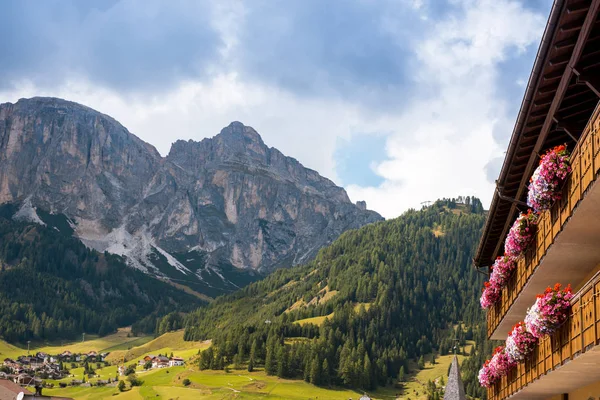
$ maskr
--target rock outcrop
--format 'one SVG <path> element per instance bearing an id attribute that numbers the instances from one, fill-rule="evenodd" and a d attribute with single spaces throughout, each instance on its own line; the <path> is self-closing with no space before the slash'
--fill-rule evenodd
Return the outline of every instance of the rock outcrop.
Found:
<path id="1" fill-rule="evenodd" d="M 155 148 L 132 134 L 114 119 L 84 106 L 56 98 L 33 98 L 0 105 L 0 203 L 20 204 L 20 218 L 38 219 L 37 209 L 52 214 L 64 214 L 70 221 L 77 237 L 92 248 L 125 256 L 131 265 L 151 273 L 168 276 L 170 267 L 187 276 L 195 275 L 197 279 L 221 275 L 223 265 L 260 271 L 267 271 L 307 261 L 344 231 L 383 219 L 376 212 L 366 210 L 364 203 L 353 204 L 343 189 L 274 148 L 267 147 L 256 130 L 235 121 L 214 137 L 200 141 L 175 141 L 167 157 L 162 157 Z M 156 266 L 161 261 L 167 268 Z"/>

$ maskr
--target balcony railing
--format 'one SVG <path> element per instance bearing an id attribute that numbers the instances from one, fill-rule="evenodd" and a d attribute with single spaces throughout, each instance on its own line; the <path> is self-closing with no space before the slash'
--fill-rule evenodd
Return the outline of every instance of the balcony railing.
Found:
<path id="1" fill-rule="evenodd" d="M 516 271 L 511 277 L 507 285 L 502 291 L 501 300 L 487 311 L 487 327 L 488 337 L 495 339 L 504 339 L 514 324 L 524 318 L 526 309 L 533 303 L 536 294 L 542 292 L 546 286 L 559 282 L 564 284 L 571 283 L 575 289 L 588 278 L 600 260 L 600 223 L 589 220 L 600 216 L 600 185 L 594 185 L 600 169 L 600 108 L 597 106 L 571 156 L 572 171 L 569 175 L 564 186 L 562 199 L 556 203 L 552 209 L 541 214 L 535 244 L 519 262 Z M 572 245 L 578 241 L 582 241 L 580 247 Z M 596 200 L 581 201 L 591 196 Z M 568 252 L 577 249 L 573 256 Z M 527 296 L 520 296 L 525 291 Z M 590 243 L 590 238 L 596 241 Z M 583 208 L 587 210 L 578 211 Z"/>
<path id="2" fill-rule="evenodd" d="M 569 318 L 553 335 L 547 336 L 539 342 L 535 350 L 525 361 L 520 363 L 515 367 L 493 387 L 488 389 L 488 400 L 501 400 L 513 396 L 514 399 L 525 399 L 548 398 L 554 394 L 565 393 L 600 380 L 600 376 L 597 372 L 597 364 L 600 354 L 600 273 L 597 273 L 574 297 L 571 302 L 572 306 Z"/>

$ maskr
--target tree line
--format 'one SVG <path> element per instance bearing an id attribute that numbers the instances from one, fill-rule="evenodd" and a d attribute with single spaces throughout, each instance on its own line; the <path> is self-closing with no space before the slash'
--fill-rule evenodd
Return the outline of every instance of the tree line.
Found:
<path id="1" fill-rule="evenodd" d="M 28 340 L 49 340 L 78 338 L 83 332 L 103 335 L 113 332 L 119 327 L 135 324 L 147 317 L 150 327 L 138 325 L 138 331 L 153 332 L 162 316 L 176 310 L 190 310 L 202 304 L 196 298 L 127 266 L 120 257 L 89 249 L 77 239 L 46 226 L 14 221 L 12 217 L 15 210 L 14 206 L 4 204 L 0 209 L 0 337 L 10 342 L 24 342 Z"/>
<path id="2" fill-rule="evenodd" d="M 306 265 L 277 271 L 264 279 L 192 313 L 185 320 L 187 340 L 213 339 L 213 345 L 201 354 L 198 366 L 202 369 L 224 369 L 232 366 L 251 370 L 260 366 L 269 374 L 287 378 L 299 378 L 318 385 L 341 385 L 367 390 L 394 383 L 420 366 L 420 361 L 434 354 L 451 354 L 455 343 L 464 348 L 465 340 L 476 339 L 480 345 L 473 350 L 473 358 L 480 358 L 491 346 L 480 333 L 486 323 L 478 302 L 483 277 L 473 268 L 471 260 L 480 236 L 485 217 L 481 201 L 472 197 L 439 201 L 418 211 L 410 210 L 397 219 L 376 223 L 345 233 L 329 247 L 322 249 L 314 261 Z M 466 363 L 463 369 L 469 394 L 482 398 L 486 394 L 473 384 L 474 362 Z M 306 324 L 301 320 L 318 316 L 328 316 L 320 325 Z"/>

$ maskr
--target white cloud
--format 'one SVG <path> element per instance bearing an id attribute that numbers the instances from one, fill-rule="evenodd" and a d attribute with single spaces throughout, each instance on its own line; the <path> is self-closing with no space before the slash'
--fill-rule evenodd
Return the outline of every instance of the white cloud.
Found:
<path id="1" fill-rule="evenodd" d="M 495 127 L 513 126 L 506 111 L 507 106 L 496 94 L 499 63 L 505 60 L 511 50 L 524 51 L 526 47 L 538 41 L 544 25 L 544 17 L 523 8 L 517 1 L 461 1 L 463 15 L 452 15 L 429 32 L 417 45 L 415 50 L 419 60 L 416 77 L 422 88 L 421 92 L 431 94 L 410 102 L 410 106 L 399 112 L 395 133 L 388 140 L 387 151 L 391 160 L 380 163 L 376 171 L 387 180 L 378 187 L 347 187 L 352 199 L 365 199 L 369 205 L 387 217 L 393 217 L 410 207 L 419 207 L 422 201 L 461 195 L 475 195 L 481 198 L 485 206 L 489 205 L 493 191 L 493 185 L 486 178 L 485 166 L 492 158 L 500 156 L 505 149 L 494 140 L 493 133 Z"/>
<path id="2" fill-rule="evenodd" d="M 506 106 L 496 95 L 498 66 L 513 50 L 521 51 L 538 40 L 543 28 L 544 18 L 524 8 L 517 2 L 505 0 L 464 1 L 458 2 L 463 12 L 450 15 L 432 26 L 414 45 L 417 63 L 414 78 L 419 87 L 420 96 L 408 99 L 403 109 L 377 112 L 341 99 L 300 96 L 263 83 L 244 81 L 234 72 L 216 74 L 207 82 L 186 81 L 170 91 L 155 97 L 131 94 L 127 95 L 80 80 L 68 83 L 55 90 L 42 90 L 25 81 L 9 92 L 0 92 L 0 101 L 16 101 L 19 97 L 56 96 L 79 102 L 114 117 L 140 138 L 156 146 L 163 156 L 167 153 L 172 142 L 178 139 L 200 139 L 213 136 L 234 119 L 254 127 L 268 144 L 297 159 L 305 165 L 338 182 L 333 156 L 338 138 L 350 139 L 353 133 L 388 133 L 387 160 L 376 163 L 374 170 L 386 180 L 378 187 L 346 187 L 353 200 L 366 200 L 369 206 L 387 217 L 395 217 L 410 207 L 418 207 L 421 201 L 461 195 L 477 195 L 487 204 L 491 198 L 493 187 L 486 178 L 485 165 L 492 159 L 501 155 L 505 148 L 494 140 L 493 131 L 511 126 L 513 121 L 507 117 Z M 244 16 L 244 9 L 237 0 L 228 0 L 215 9 L 215 19 L 225 45 L 222 50 L 224 58 L 234 54 L 237 43 L 235 27 Z M 414 0 L 415 7 L 422 8 L 423 1 Z M 235 60 L 230 58 L 231 69 L 235 71 Z"/>

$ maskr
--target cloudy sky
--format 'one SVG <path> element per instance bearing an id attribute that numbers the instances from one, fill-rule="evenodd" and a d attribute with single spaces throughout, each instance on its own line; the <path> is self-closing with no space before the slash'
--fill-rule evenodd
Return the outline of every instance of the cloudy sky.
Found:
<path id="1" fill-rule="evenodd" d="M 389 218 L 431 199 L 475 194 L 488 205 L 549 12 L 552 0 L 195 0 L 117 0 L 88 2 L 73 0 L 0 0 L 0 102 L 14 102 L 23 97 L 54 96 L 77 101 L 114 117 L 135 134 L 154 145 L 165 156 L 175 139 L 200 139 L 213 136 L 235 119 L 255 128 L 268 143 L 345 187 L 353 200 L 366 200 L 369 207 Z"/>

